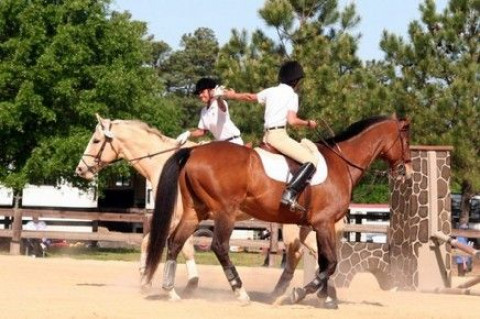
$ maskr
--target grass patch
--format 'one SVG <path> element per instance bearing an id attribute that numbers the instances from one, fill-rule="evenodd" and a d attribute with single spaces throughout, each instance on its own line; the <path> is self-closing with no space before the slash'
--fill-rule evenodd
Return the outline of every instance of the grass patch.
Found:
<path id="1" fill-rule="evenodd" d="M 48 250 L 47 258 L 58 258 L 65 257 L 77 259 L 106 260 L 131 261 L 139 261 L 140 257 L 140 249 L 136 248 L 112 248 L 90 247 L 66 247 L 62 248 L 57 248 Z M 265 255 L 257 252 L 231 252 L 230 257 L 234 265 L 239 266 L 258 267 L 264 265 Z M 195 259 L 197 264 L 212 265 L 219 265 L 219 262 L 213 252 L 210 251 L 206 252 L 195 252 Z M 281 261 L 281 255 L 275 257 L 275 267 L 280 267 Z M 186 261 L 181 253 L 178 257 L 178 263 L 183 263 Z"/>

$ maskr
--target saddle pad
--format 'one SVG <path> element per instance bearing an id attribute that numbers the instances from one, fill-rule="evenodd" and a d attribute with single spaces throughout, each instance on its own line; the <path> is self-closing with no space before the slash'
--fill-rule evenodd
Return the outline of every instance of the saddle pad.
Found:
<path id="1" fill-rule="evenodd" d="M 259 155 L 261 159 L 264 170 L 267 176 L 274 180 L 286 183 L 290 181 L 293 176 L 290 172 L 285 156 L 278 154 L 273 154 L 258 147 L 254 149 Z M 318 158 L 317 169 L 310 182 L 310 185 L 317 185 L 323 183 L 326 179 L 328 175 L 328 170 L 326 162 L 322 154 L 317 151 L 316 158 Z"/>

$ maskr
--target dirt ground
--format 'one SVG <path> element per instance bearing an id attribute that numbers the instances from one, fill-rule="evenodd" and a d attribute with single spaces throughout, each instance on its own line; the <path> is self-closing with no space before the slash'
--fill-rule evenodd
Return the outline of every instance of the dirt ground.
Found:
<path id="1" fill-rule="evenodd" d="M 137 272 L 137 264 L 133 262 L 78 260 L 66 258 L 35 258 L 24 256 L 0 255 L 0 318 L 26 318 L 30 319 L 55 318 L 143 318 L 186 318 L 190 319 L 203 318 L 227 319 L 234 318 L 251 319 L 286 318 L 290 319 L 301 318 L 336 318 L 366 319 L 379 318 L 417 318 L 428 319 L 479 318 L 480 304 L 480 297 L 472 296 L 447 295 L 412 292 L 393 292 L 381 290 L 371 274 L 358 274 L 354 279 L 350 288 L 338 290 L 340 302 L 338 310 L 326 310 L 317 308 L 318 302 L 314 296 L 308 297 L 301 304 L 272 306 L 268 296 L 280 274 L 281 269 L 239 267 L 238 270 L 252 301 L 248 306 L 242 306 L 235 300 L 221 269 L 219 266 L 199 266 L 200 284 L 196 295 L 178 302 L 168 302 L 160 289 L 161 266 L 157 272 L 157 278 L 151 291 L 145 295 L 139 292 Z M 186 281 L 184 265 L 180 264 L 177 269 L 177 286 L 180 292 Z M 295 276 L 295 285 L 301 285 L 303 281 L 303 271 L 298 271 Z M 470 279 L 455 277 L 454 283 Z"/>

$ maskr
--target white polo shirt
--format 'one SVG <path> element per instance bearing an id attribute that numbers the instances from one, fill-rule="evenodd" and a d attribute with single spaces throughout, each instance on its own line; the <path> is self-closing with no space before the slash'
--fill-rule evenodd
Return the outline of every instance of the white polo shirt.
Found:
<path id="1" fill-rule="evenodd" d="M 216 140 L 221 141 L 226 140 L 235 136 L 240 136 L 240 131 L 231 120 L 228 109 L 228 104 L 224 101 L 226 109 L 225 113 L 219 109 L 218 105 L 217 100 L 214 100 L 207 109 L 207 106 L 202 108 L 198 125 L 198 129 L 206 130 L 210 131 Z M 235 142 L 242 139 L 236 139 L 230 141 Z"/>
<path id="2" fill-rule="evenodd" d="M 299 98 L 293 89 L 293 88 L 288 85 L 282 83 L 275 87 L 271 87 L 261 91 L 257 95 L 258 102 L 265 105 L 264 124 L 265 129 L 278 126 L 285 126 L 287 123 L 287 115 L 288 111 L 298 112 L 299 104 Z"/>

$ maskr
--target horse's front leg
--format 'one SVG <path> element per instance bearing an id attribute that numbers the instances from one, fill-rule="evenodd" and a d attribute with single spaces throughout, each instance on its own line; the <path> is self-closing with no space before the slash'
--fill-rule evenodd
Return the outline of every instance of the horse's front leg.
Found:
<path id="1" fill-rule="evenodd" d="M 331 222 L 327 223 L 320 223 L 314 226 L 317 241 L 318 253 L 318 259 L 317 259 L 319 268 L 315 275 L 315 278 L 308 284 L 302 288 L 294 288 L 292 295 L 292 301 L 295 303 L 300 301 L 305 298 L 306 295 L 317 292 L 317 296 L 323 301 L 323 307 L 331 309 L 338 309 L 338 302 L 334 286 L 328 287 L 328 278 L 335 272 L 337 264 L 336 243 L 335 223 Z"/>
<path id="2" fill-rule="evenodd" d="M 187 240 L 194 232 L 198 225 L 198 220 L 194 219 L 190 220 L 186 220 L 182 219 L 182 221 L 178 225 L 173 234 L 169 237 L 168 242 L 168 246 L 167 257 L 164 266 L 164 273 L 162 287 L 164 291 L 168 293 L 170 300 L 175 301 L 180 299 L 174 288 L 175 288 L 175 279 L 177 260 L 178 255 Z"/>
<path id="3" fill-rule="evenodd" d="M 234 226 L 235 220 L 233 215 L 226 214 L 220 214 L 219 218 L 215 220 L 214 229 L 214 234 L 211 247 L 222 267 L 228 281 L 238 300 L 243 304 L 247 304 L 250 302 L 250 298 L 243 287 L 243 285 L 236 268 L 231 261 L 229 255 L 229 250 L 230 246 L 229 242 Z"/>

